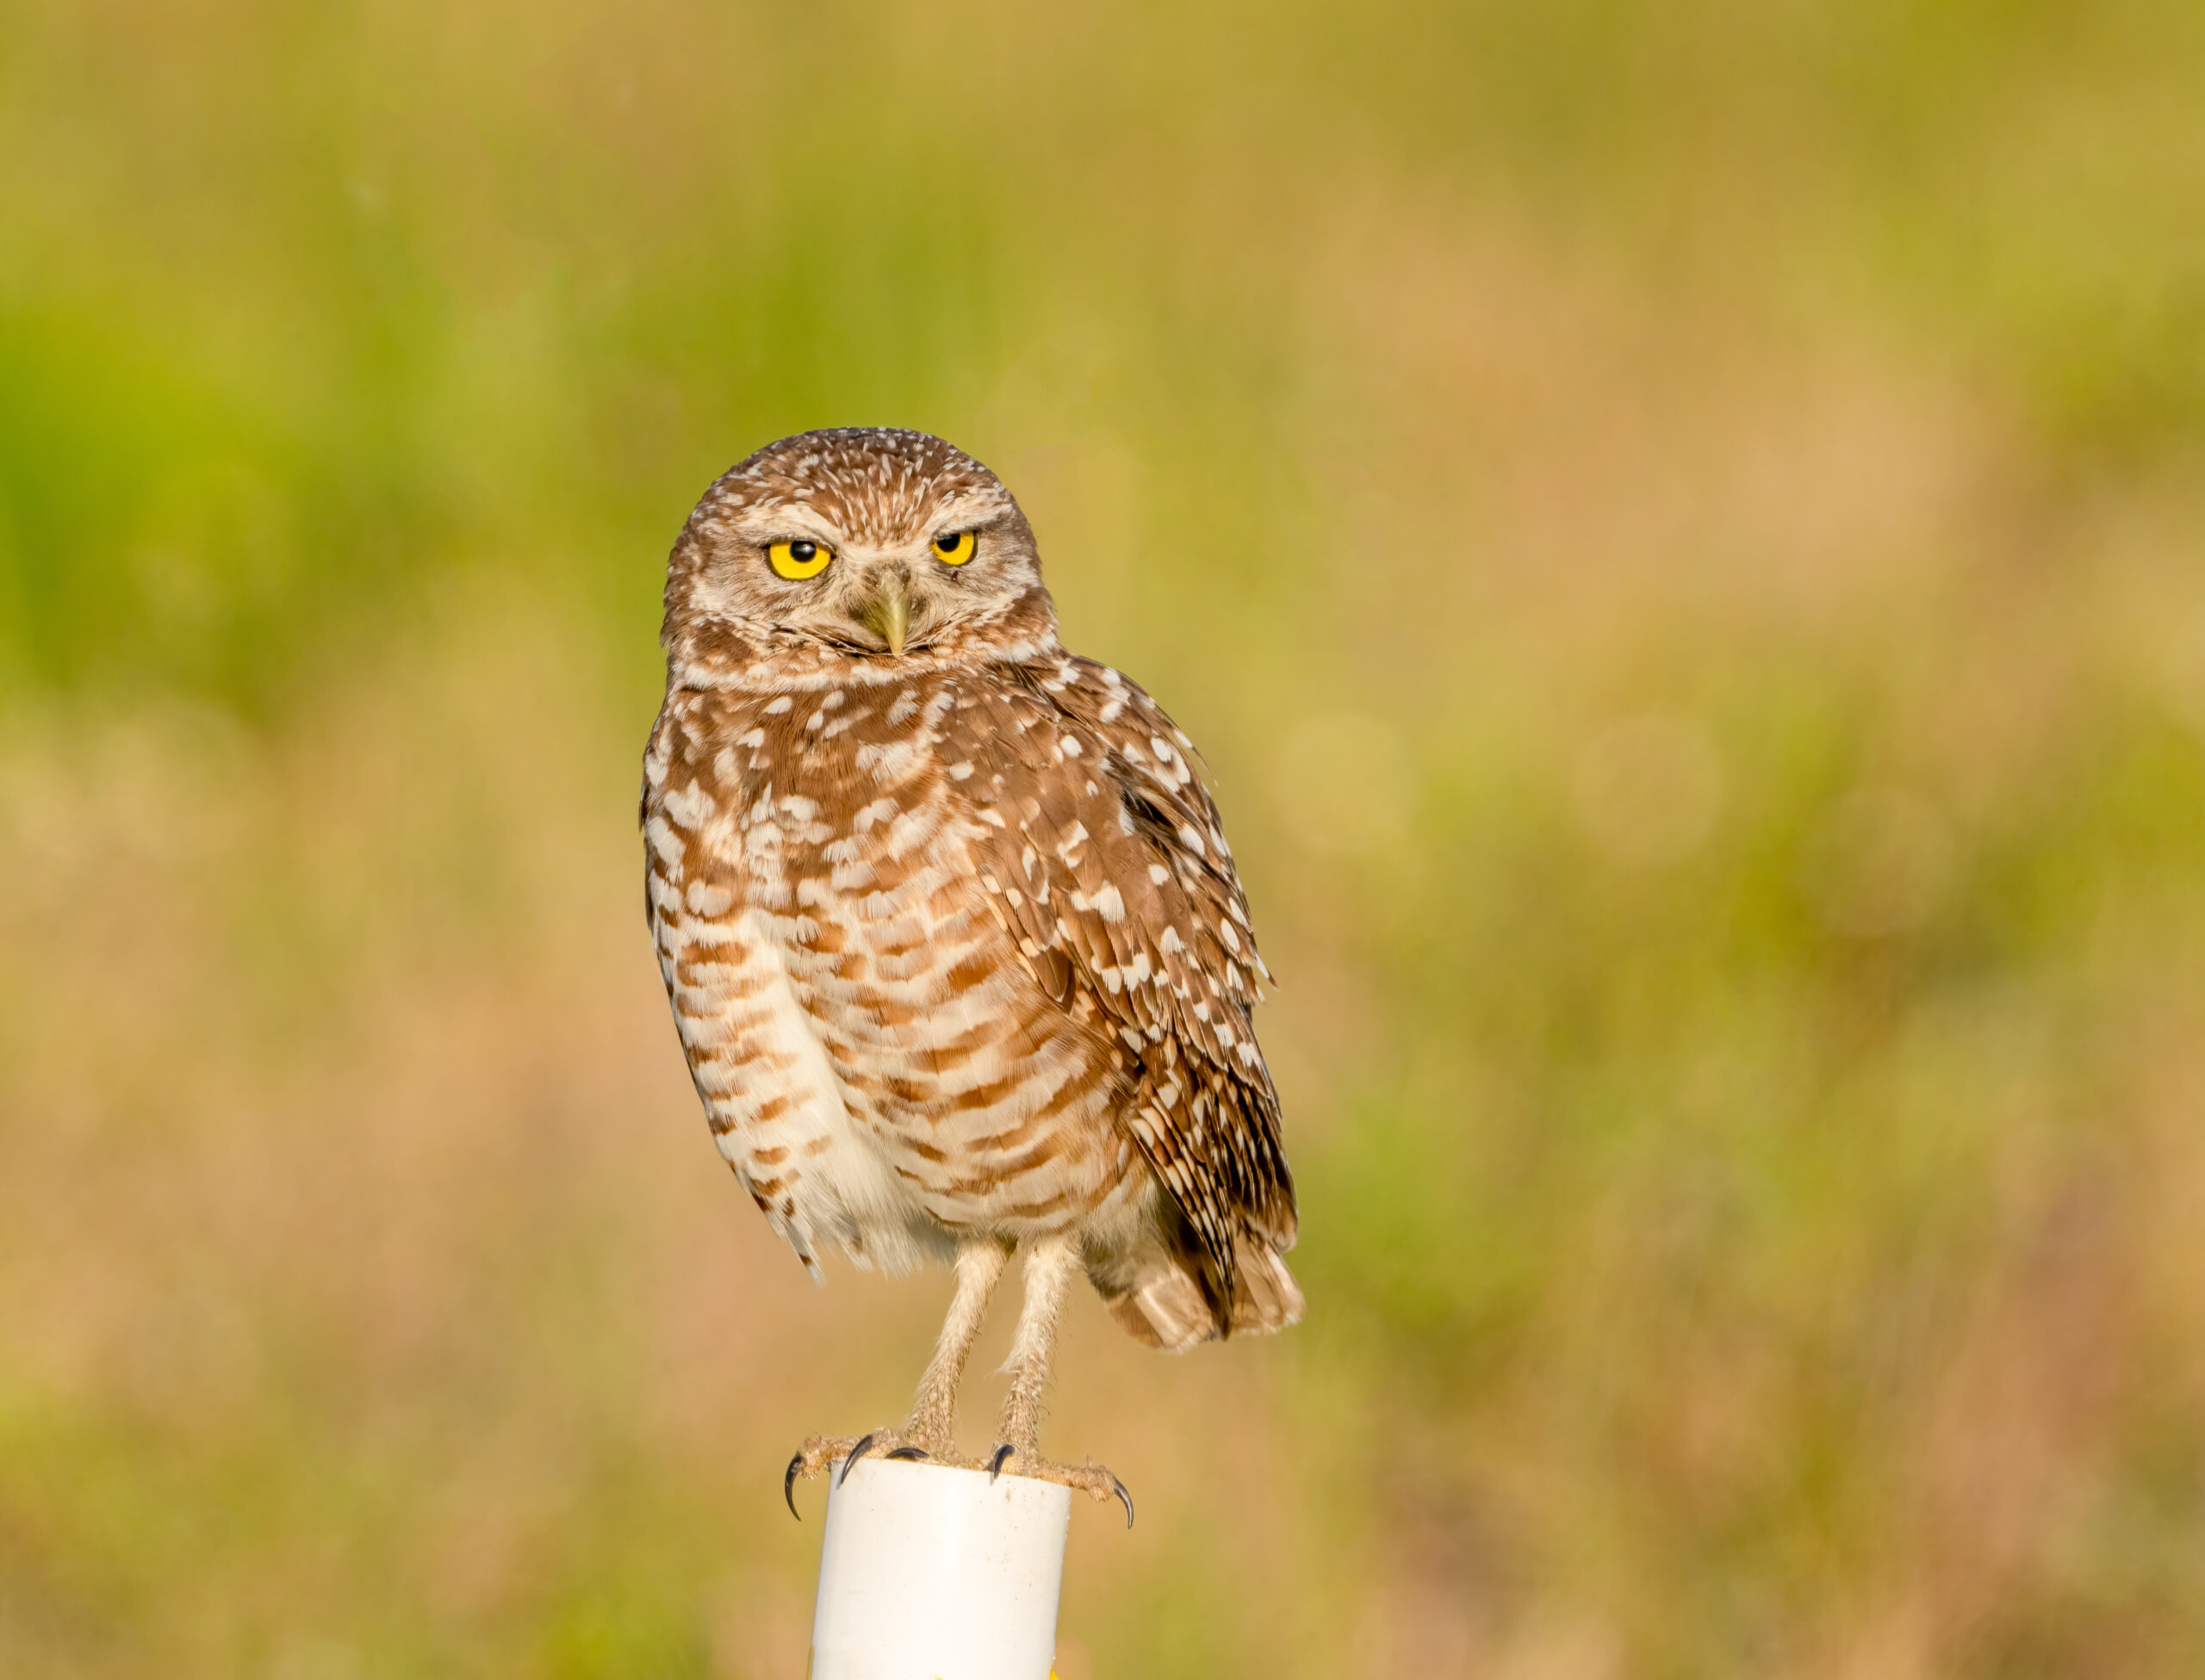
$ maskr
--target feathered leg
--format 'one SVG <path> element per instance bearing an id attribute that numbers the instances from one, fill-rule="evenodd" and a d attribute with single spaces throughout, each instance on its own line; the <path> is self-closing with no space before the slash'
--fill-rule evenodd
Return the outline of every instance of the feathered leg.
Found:
<path id="1" fill-rule="evenodd" d="M 903 1430 L 904 1441 L 938 1458 L 954 1454 L 954 1413 L 960 1380 L 991 1298 L 1004 1268 L 1009 1250 L 992 1237 L 963 1244 L 955 1262 L 956 1289 L 935 1349 L 918 1386 L 912 1412 Z"/>
<path id="2" fill-rule="evenodd" d="M 1081 1266 L 1070 1239 L 1056 1236 L 1029 1243 L 1024 1254 L 1023 1303 L 1006 1370 L 1014 1377 L 1002 1415 L 999 1438 L 1022 1459 L 1039 1459 L 1038 1430 L 1043 1398 L 1065 1295 Z"/>
<path id="3" fill-rule="evenodd" d="M 1129 1527 L 1133 1520 L 1133 1502 L 1121 1483 L 1108 1470 L 1091 1462 L 1080 1467 L 1044 1460 L 1038 1448 L 1038 1429 L 1059 1322 L 1066 1291 L 1084 1269 L 1076 1246 L 1065 1237 L 1037 1239 L 1027 1246 L 1024 1261 L 1024 1299 L 1007 1369 L 1013 1376 L 999 1428 L 1000 1444 L 991 1461 L 991 1470 L 999 1472 L 1009 1465 L 1016 1473 L 1052 1481 L 1086 1491 L 1097 1499 L 1120 1498 L 1126 1505 Z"/>

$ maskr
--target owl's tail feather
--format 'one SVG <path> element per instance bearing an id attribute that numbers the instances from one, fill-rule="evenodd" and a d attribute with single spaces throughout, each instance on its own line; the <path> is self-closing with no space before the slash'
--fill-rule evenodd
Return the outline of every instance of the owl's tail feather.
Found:
<path id="1" fill-rule="evenodd" d="M 1231 1316 L 1233 1332 L 1270 1333 L 1299 1323 L 1306 1304 L 1301 1291 L 1288 1268 L 1282 1255 L 1265 1243 L 1243 1238 L 1236 1244 L 1236 1268 L 1239 1281 Z"/>
<path id="2" fill-rule="evenodd" d="M 1106 1306 L 1121 1326 L 1143 1344 L 1175 1354 L 1230 1333 L 1264 1333 L 1297 1324 L 1304 1311 L 1304 1297 L 1280 1255 L 1259 1239 L 1242 1238 L 1235 1246 L 1237 1282 L 1228 1326 L 1196 1274 L 1174 1259 L 1165 1258 L 1122 1293 L 1105 1293 Z"/>

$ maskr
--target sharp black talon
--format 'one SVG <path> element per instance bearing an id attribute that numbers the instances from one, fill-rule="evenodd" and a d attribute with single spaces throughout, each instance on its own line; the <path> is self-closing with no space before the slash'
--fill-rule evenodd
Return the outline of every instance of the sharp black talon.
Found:
<path id="1" fill-rule="evenodd" d="M 998 1448 L 991 1458 L 990 1465 L 991 1483 L 998 1478 L 1004 1464 L 1014 1454 L 1016 1449 L 1012 1445 L 1003 1444 Z"/>
<path id="2" fill-rule="evenodd" d="M 1114 1491 L 1116 1496 L 1124 1504 L 1127 1516 L 1127 1526 L 1129 1529 L 1134 1525 L 1134 1508 L 1129 1492 L 1121 1480 L 1113 1474 L 1111 1479 Z"/>
<path id="3" fill-rule="evenodd" d="M 922 1448 L 914 1446 L 903 1446 L 890 1452 L 885 1455 L 888 1460 L 910 1461 L 925 1460 L 930 1455 Z"/>
<path id="4" fill-rule="evenodd" d="M 836 1484 L 839 1487 L 846 1483 L 848 1473 L 856 1462 L 867 1453 L 874 1443 L 876 1437 L 873 1434 L 867 1434 L 854 1445 L 845 1461 Z"/>
<path id="5" fill-rule="evenodd" d="M 793 1483 L 804 1463 L 804 1454 L 800 1450 L 791 1460 L 785 1473 L 785 1498 L 792 1515 L 800 1522 L 801 1518 L 793 1501 Z"/>

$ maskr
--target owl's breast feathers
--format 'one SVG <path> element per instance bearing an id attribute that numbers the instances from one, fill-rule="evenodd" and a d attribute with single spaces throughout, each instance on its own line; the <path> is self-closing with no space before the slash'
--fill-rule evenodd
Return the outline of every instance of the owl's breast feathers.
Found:
<path id="1" fill-rule="evenodd" d="M 1127 1201 L 1134 1164 L 1128 1136 L 1183 1222 L 1184 1257 L 1224 1329 L 1248 1280 L 1251 1244 L 1274 1254 L 1292 1245 L 1296 1214 L 1274 1088 L 1249 1022 L 1263 967 L 1214 805 L 1189 761 L 1193 747 L 1146 693 L 1107 666 L 1053 652 L 1037 661 L 937 669 L 856 695 L 779 697 L 727 689 L 670 694 L 646 763 L 644 810 L 651 857 L 651 915 L 678 1015 L 711 1014 L 710 1001 L 684 1003 L 685 943 L 773 944 L 774 967 L 842 1076 L 850 1106 L 954 1181 L 961 1116 L 972 1102 L 941 1082 L 994 1023 L 1016 1023 L 991 1089 L 1024 1086 L 1004 1108 L 1022 1126 L 1084 1134 L 1025 1141 L 1025 1157 L 1055 1175 L 1069 1221 Z M 684 1020 L 684 1039 L 716 1128 L 756 1100 L 736 1069 L 710 1089 L 699 1057 L 729 1035 Z M 801 1206 L 786 1215 L 746 1176 L 761 1205 L 803 1252 Z M 934 1196 L 935 1218 L 988 1212 Z M 964 1144 L 1003 1141 L 997 1132 L 962 1132 Z M 719 931 L 694 933 L 699 912 L 711 912 Z"/>

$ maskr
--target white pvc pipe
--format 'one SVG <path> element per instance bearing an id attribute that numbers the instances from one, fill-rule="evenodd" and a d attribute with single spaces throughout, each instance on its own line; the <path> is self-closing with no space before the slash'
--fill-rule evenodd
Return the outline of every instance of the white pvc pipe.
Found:
<path id="1" fill-rule="evenodd" d="M 812 1644 L 811 1680 L 1049 1680 L 1053 1660 L 1057 1611 L 1070 1510 L 1070 1489 L 1007 1473 L 991 1480 L 985 1472 L 866 1456 L 855 1463 L 844 1481 L 841 1462 L 831 1468 Z"/>

